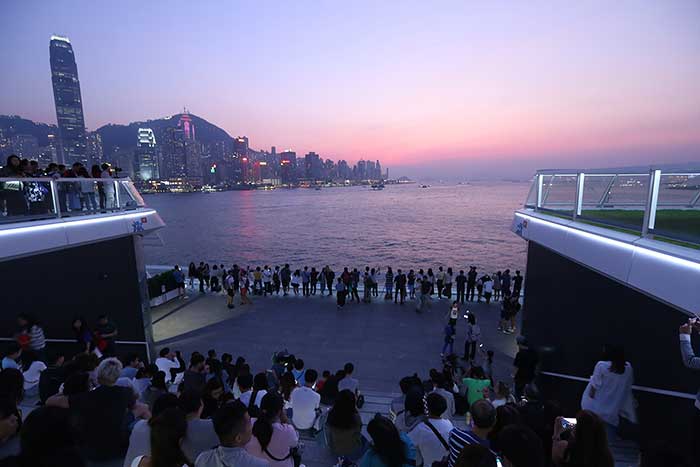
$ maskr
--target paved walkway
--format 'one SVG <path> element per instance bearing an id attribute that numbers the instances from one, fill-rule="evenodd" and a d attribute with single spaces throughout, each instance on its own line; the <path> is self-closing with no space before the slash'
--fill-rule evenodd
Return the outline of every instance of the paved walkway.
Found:
<path id="1" fill-rule="evenodd" d="M 284 349 L 304 359 L 307 368 L 336 371 L 349 361 L 354 363 L 363 389 L 387 392 L 398 392 L 398 382 L 402 377 L 416 372 L 424 378 L 430 369 L 441 365 L 440 354 L 443 342 L 443 330 L 451 301 L 433 299 L 431 311 L 419 315 L 411 302 L 403 306 L 377 299 L 371 304 L 348 304 L 344 310 L 336 310 L 335 298 L 315 296 L 253 297 L 254 305 L 239 306 L 236 296 L 236 309 L 227 310 L 225 295 L 189 292 L 190 298 L 175 301 L 153 310 L 154 332 L 157 347 L 169 346 L 188 355 L 193 351 L 205 352 L 210 349 L 244 356 L 256 372 L 270 366 L 272 352 Z M 481 326 L 484 348 L 495 351 L 494 380 L 509 380 L 512 360 L 516 350 L 514 335 L 504 335 L 496 330 L 500 304 L 468 303 L 468 307 L 475 313 Z M 461 319 L 457 326 L 456 352 L 462 354 L 466 320 Z"/>

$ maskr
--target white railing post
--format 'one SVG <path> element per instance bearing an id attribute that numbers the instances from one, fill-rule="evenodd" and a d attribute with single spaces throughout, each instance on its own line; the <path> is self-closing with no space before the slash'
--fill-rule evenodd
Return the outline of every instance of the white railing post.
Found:
<path id="1" fill-rule="evenodd" d="M 583 192 L 584 188 L 585 177 L 585 173 L 582 172 L 577 174 L 576 194 L 575 205 L 573 215 L 573 219 L 576 220 L 582 213 Z"/>
<path id="2" fill-rule="evenodd" d="M 543 192 L 543 175 L 538 173 L 536 176 L 537 178 L 537 191 L 536 206 L 536 210 L 540 209 L 542 206 L 543 198 L 542 200 Z"/>
<path id="3" fill-rule="evenodd" d="M 56 181 L 52 179 L 50 182 L 50 187 L 51 191 L 52 201 L 54 212 L 56 217 L 61 218 L 60 204 L 58 196 L 58 192 L 57 185 Z"/>
<path id="4" fill-rule="evenodd" d="M 660 170 L 651 170 L 649 177 L 649 187 L 647 200 L 644 213 L 644 217 L 642 229 L 642 235 L 647 236 L 650 230 L 654 230 L 660 184 L 661 172 Z"/>
<path id="5" fill-rule="evenodd" d="M 113 182 L 115 197 L 114 196 L 115 203 L 115 207 L 116 209 L 120 209 L 121 205 L 120 206 L 119 187 L 119 182 L 115 180 Z"/>

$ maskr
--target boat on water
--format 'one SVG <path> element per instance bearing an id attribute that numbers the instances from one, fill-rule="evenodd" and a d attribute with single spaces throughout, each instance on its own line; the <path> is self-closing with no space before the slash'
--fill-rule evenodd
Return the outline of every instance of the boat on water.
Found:
<path id="1" fill-rule="evenodd" d="M 371 185 L 371 189 L 374 190 L 383 190 L 385 187 L 386 186 L 382 183 L 375 183 Z"/>
<path id="2" fill-rule="evenodd" d="M 420 188 L 429 188 L 430 186 L 431 185 L 427 185 L 423 184 L 424 185 L 420 185 Z"/>

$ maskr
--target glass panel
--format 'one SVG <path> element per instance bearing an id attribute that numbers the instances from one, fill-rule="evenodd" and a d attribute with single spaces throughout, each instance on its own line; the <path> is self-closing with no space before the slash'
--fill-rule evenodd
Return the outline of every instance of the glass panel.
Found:
<path id="1" fill-rule="evenodd" d="M 528 207 L 535 208 L 537 201 L 537 183 L 538 177 L 535 177 L 532 182 L 528 195 L 526 199 L 525 206 Z"/>
<path id="2" fill-rule="evenodd" d="M 689 174 L 679 174 L 661 175 L 655 225 L 652 231 L 653 234 L 700 244 L 700 174 Z"/>
<path id="3" fill-rule="evenodd" d="M 53 204 L 53 199 L 50 180 L 43 179 L 15 179 L 5 178 L 0 180 L 0 222 L 17 222 L 55 217 L 56 215 Z"/>
<path id="4" fill-rule="evenodd" d="M 635 232 L 641 232 L 648 193 L 649 175 L 645 174 L 626 175 L 622 174 L 613 175 L 609 174 L 603 175 L 586 174 L 584 181 L 583 194 L 583 201 L 581 219 L 603 224 Z"/>
<path id="5" fill-rule="evenodd" d="M 121 184 L 122 190 L 120 194 L 122 205 L 124 205 L 125 200 L 130 200 L 128 207 L 138 206 L 141 207 L 145 206 L 145 202 L 136 188 L 133 183 L 129 180 L 121 180 L 119 183 Z"/>
<path id="6" fill-rule="evenodd" d="M 543 181 L 542 208 L 545 209 L 563 213 L 563 214 L 572 215 L 574 210 L 576 193 L 576 185 L 577 175 L 543 175 Z"/>

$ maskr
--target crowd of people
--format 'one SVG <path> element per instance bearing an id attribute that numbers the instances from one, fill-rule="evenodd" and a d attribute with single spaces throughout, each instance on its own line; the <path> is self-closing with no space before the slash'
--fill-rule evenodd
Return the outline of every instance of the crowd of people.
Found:
<path id="1" fill-rule="evenodd" d="M 401 396 L 392 401 L 389 414 L 376 414 L 365 426 L 359 412 L 365 401 L 354 364 L 349 362 L 337 371 L 310 369 L 303 360 L 284 350 L 274 353 L 269 367 L 253 369 L 244 357 L 210 350 L 205 354 L 194 351 L 186 362 L 181 352 L 162 347 L 153 363 L 144 362 L 136 353 L 115 358 L 117 327 L 102 316 L 92 332 L 80 317 L 72 322 L 76 337 L 75 353 L 70 355 L 48 349 L 41 325 L 26 314 L 18 315 L 15 338 L 2 355 L 0 378 L 0 466 L 43 467 L 53 466 L 196 467 L 298 467 L 305 458 L 300 434 L 317 439 L 342 466 L 379 467 L 429 466 L 434 467 L 544 467 L 549 465 L 579 467 L 613 467 L 613 459 L 609 446 L 625 413 L 633 382 L 632 369 L 621 348 L 609 347 L 604 358 L 594 366 L 593 376 L 581 397 L 581 409 L 574 418 L 564 418 L 558 402 L 543 398 L 535 382 L 540 357 L 521 335 L 517 340 L 519 350 L 512 364 L 515 370 L 512 381 L 494 381 L 492 353 L 482 366 L 470 359 L 471 347 L 466 348 L 463 362 L 453 352 L 446 355 L 440 368 L 432 368 L 423 379 L 417 373 L 400 379 Z M 640 466 L 690 466 L 669 445 L 658 444 L 644 451 Z M 687 337 L 699 326 L 694 322 L 680 328 L 682 352 L 687 366 L 698 366 Z M 20 412 L 30 401 L 37 401 L 29 414 Z M 466 416 L 466 426 L 456 422 Z"/>
<path id="2" fill-rule="evenodd" d="M 439 266 L 435 273 L 432 268 L 405 271 L 388 267 L 384 270 L 367 266 L 363 269 L 345 267 L 338 274 L 329 265 L 319 268 L 306 266 L 296 269 L 287 264 L 280 266 L 253 266 L 241 267 L 236 264 L 227 269 L 223 264 L 211 266 L 203 261 L 198 264 L 190 263 L 185 274 L 177 264 L 174 268 L 173 273 L 180 292 L 184 297 L 188 279 L 190 288 L 194 289 L 196 283 L 200 293 L 213 292 L 228 295 L 227 306 L 233 309 L 235 294 L 240 294 L 240 305 L 252 303 L 250 296 L 291 295 L 309 297 L 318 294 L 324 296 L 336 296 L 338 308 L 343 308 L 347 302 L 368 303 L 380 297 L 402 305 L 412 299 L 418 312 L 430 309 L 432 297 L 450 299 L 454 297 L 458 303 L 503 301 L 504 307 L 502 328 L 503 332 L 512 332 L 514 318 L 525 278 L 518 270 L 512 277 L 509 269 L 491 274 L 478 274 L 476 266 L 471 266 L 467 273 Z"/>
<path id="3" fill-rule="evenodd" d="M 53 208 L 52 195 L 50 185 L 41 181 L 22 181 L 23 178 L 37 179 L 44 178 L 50 179 L 67 178 L 85 179 L 75 182 L 58 184 L 57 189 L 58 202 L 61 212 L 67 215 L 72 212 L 88 212 L 109 209 L 115 207 L 116 196 L 113 184 L 101 182 L 96 183 L 93 179 L 110 179 L 115 177 L 120 169 L 114 168 L 109 164 L 93 165 L 88 169 L 83 163 L 76 162 L 69 166 L 62 164 L 50 163 L 42 169 L 36 160 L 21 159 L 15 155 L 9 155 L 5 165 L 0 171 L 0 178 L 11 178 L 16 180 L 8 181 L 0 181 L 0 213 L 5 212 L 7 216 L 37 215 L 49 213 Z"/>

